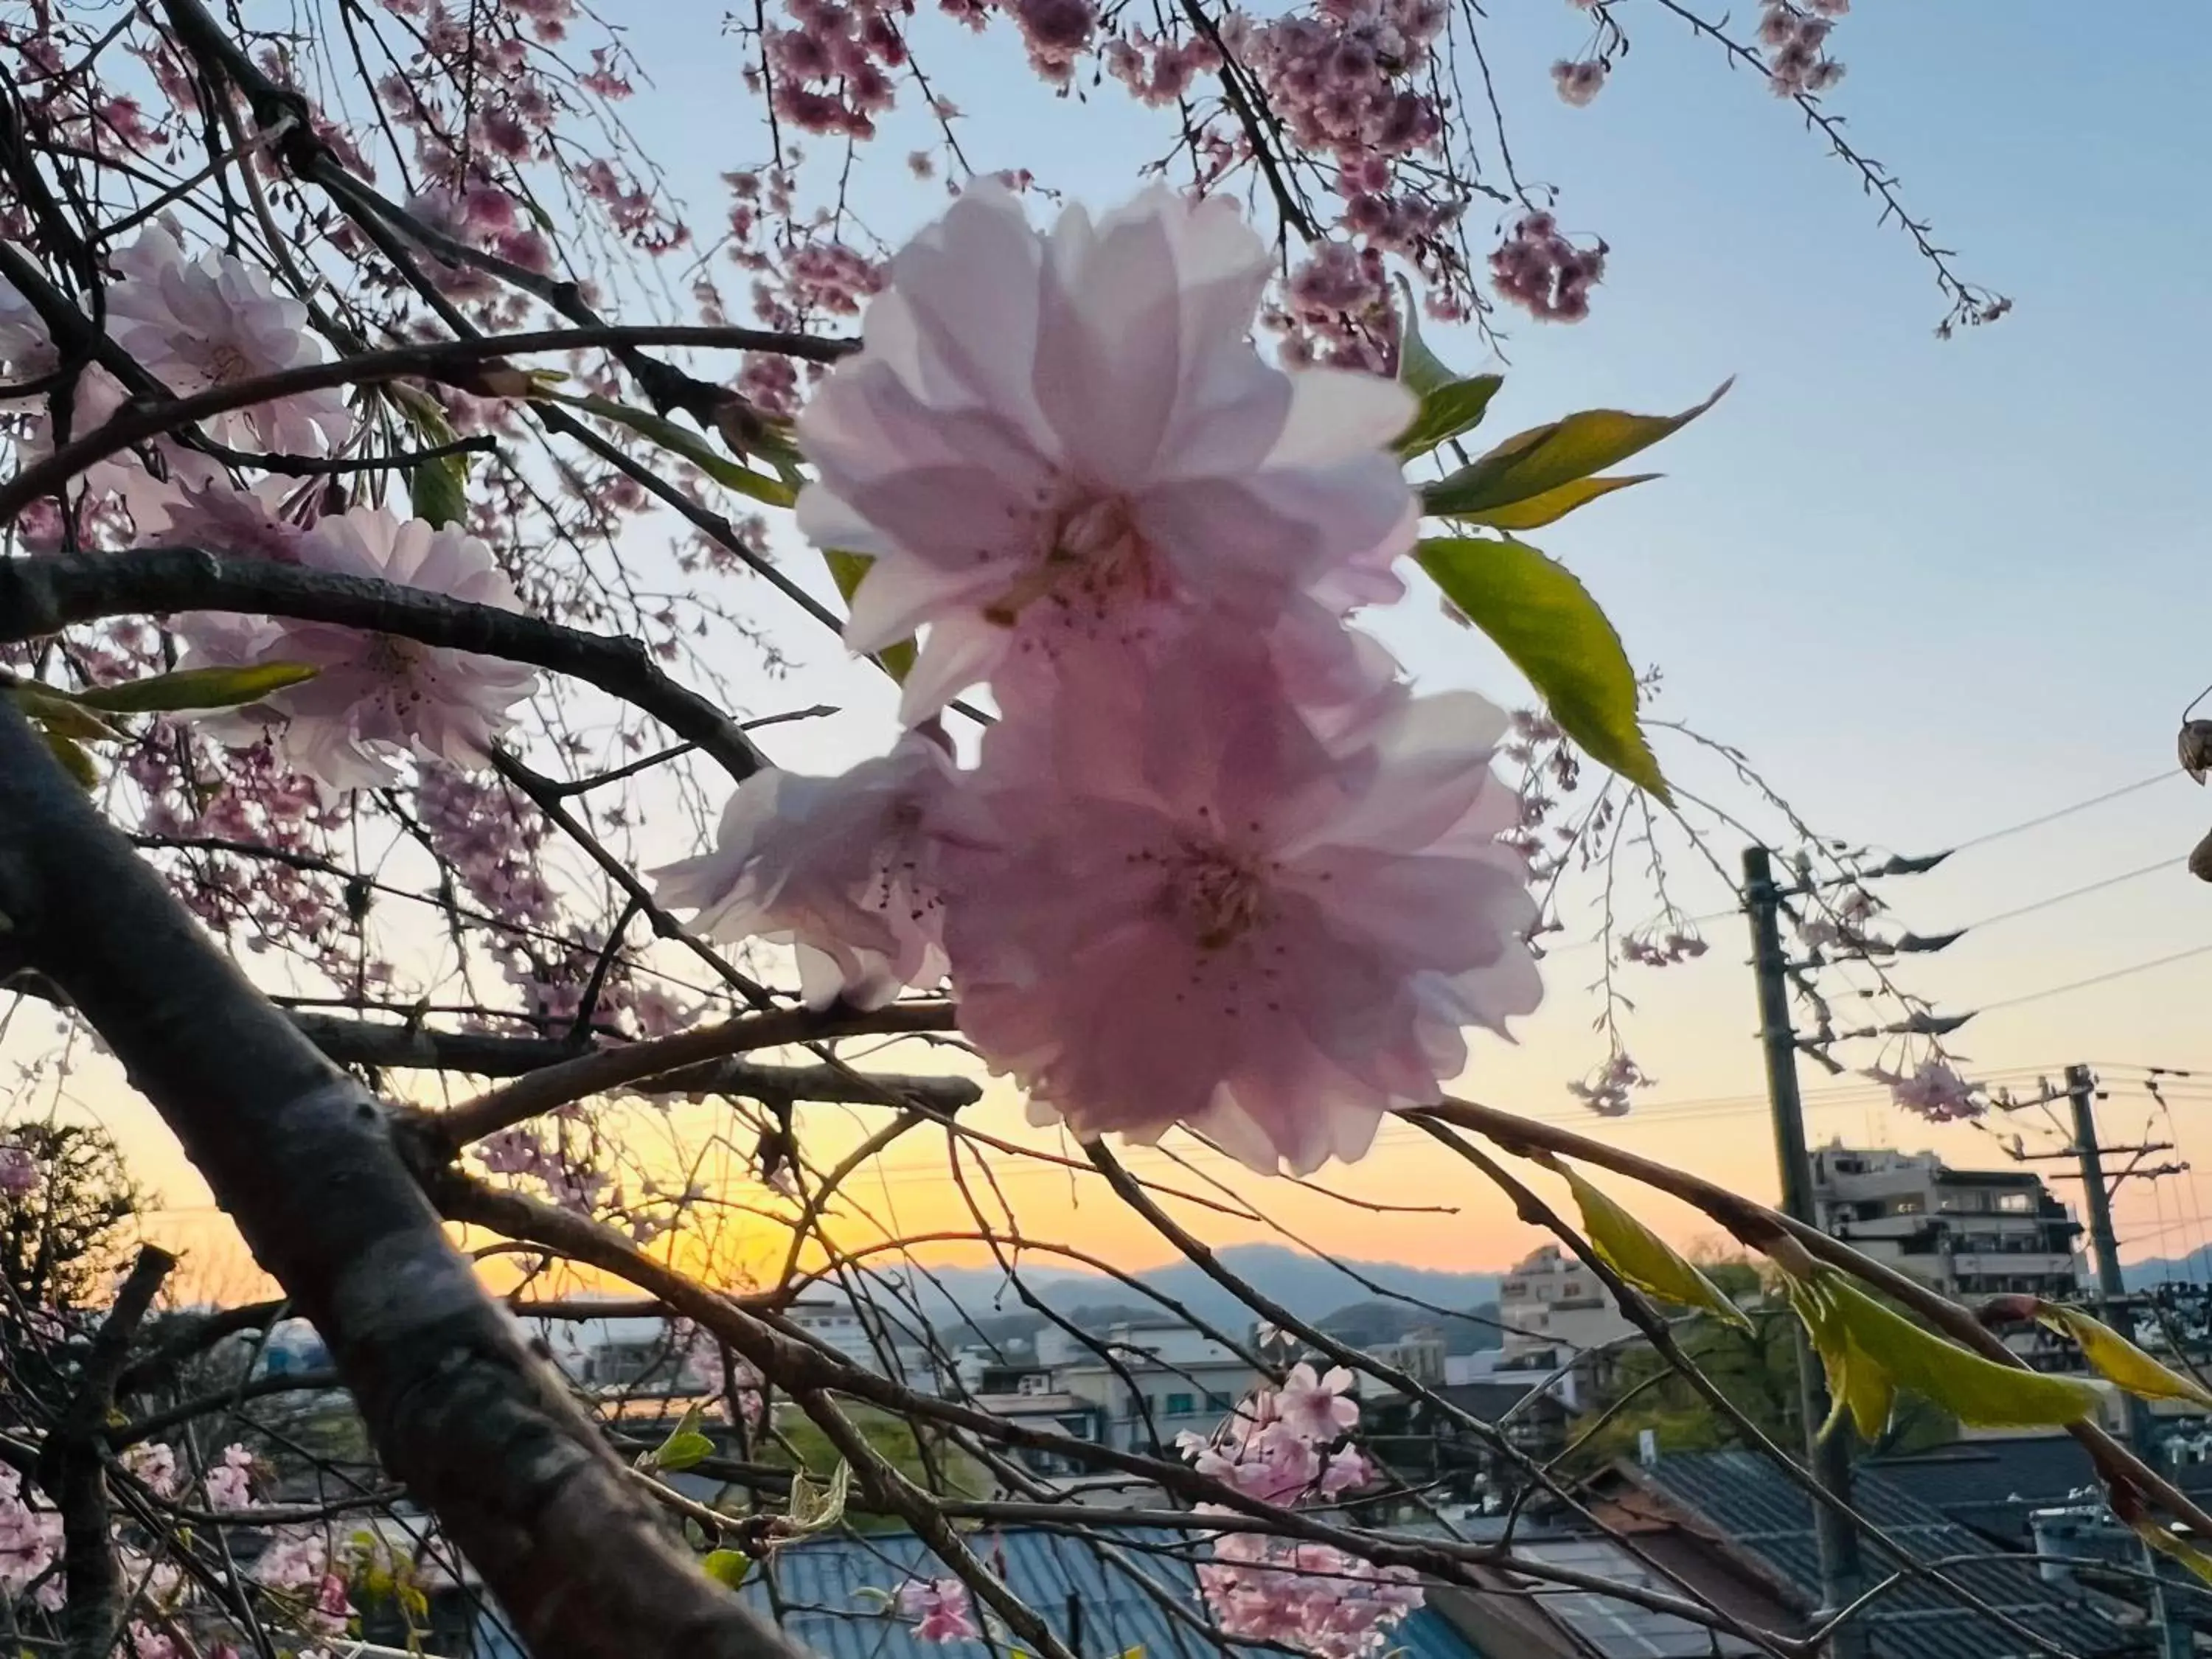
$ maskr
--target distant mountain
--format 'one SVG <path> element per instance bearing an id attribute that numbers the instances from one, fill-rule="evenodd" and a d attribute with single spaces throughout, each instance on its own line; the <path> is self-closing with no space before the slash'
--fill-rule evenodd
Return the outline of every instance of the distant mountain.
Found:
<path id="1" fill-rule="evenodd" d="M 1354 1273 L 1388 1291 L 1448 1310 L 1467 1310 L 1497 1299 L 1499 1279 L 1494 1273 L 1461 1273 L 1412 1267 L 1395 1263 L 1346 1262 L 1349 1270 L 1278 1245 L 1251 1244 L 1229 1247 L 1216 1253 L 1220 1266 L 1300 1318 L 1317 1322 L 1352 1304 L 1370 1302 L 1375 1295 Z M 913 1290 L 934 1320 L 957 1318 L 952 1304 L 981 1325 L 1026 1310 L 997 1268 L 938 1268 L 916 1281 Z M 1190 1262 L 1176 1262 L 1132 1274 L 1146 1288 L 1184 1307 L 1204 1322 L 1242 1331 L 1256 1317 L 1247 1306 Z M 1086 1322 L 1146 1302 L 1131 1286 L 1103 1275 L 1037 1269 L 1022 1278 L 1031 1295 L 1065 1317 L 1084 1310 Z M 1481 1328 L 1406 1310 L 1408 1327 L 1426 1322 L 1473 1331 Z M 1147 1312 L 1166 1314 L 1172 1310 L 1153 1304 Z"/>
<path id="2" fill-rule="evenodd" d="M 2180 1258 L 2159 1258 L 2123 1264 L 2123 1284 L 2130 1290 L 2147 1289 L 2171 1279 L 2201 1285 L 2212 1278 L 2212 1246 L 2204 1246 Z"/>
<path id="3" fill-rule="evenodd" d="M 1498 1323 L 1498 1304 L 1489 1299 L 1464 1310 L 1468 1318 L 1447 1318 L 1401 1302 L 1372 1299 L 1348 1304 L 1313 1322 L 1349 1346 L 1365 1349 L 1399 1340 L 1417 1329 L 1433 1329 L 1443 1335 L 1448 1354 L 1468 1354 L 1502 1346 L 1503 1334 Z"/>

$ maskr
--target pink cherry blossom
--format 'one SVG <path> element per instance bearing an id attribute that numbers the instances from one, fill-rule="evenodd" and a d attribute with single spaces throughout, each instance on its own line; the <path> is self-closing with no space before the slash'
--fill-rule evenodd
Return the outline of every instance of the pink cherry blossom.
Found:
<path id="1" fill-rule="evenodd" d="M 1942 1056 L 1929 1056 L 1909 1076 L 1877 1066 L 1869 1069 L 1865 1075 L 1889 1088 L 1893 1104 L 1936 1122 L 1978 1118 L 1989 1109 L 1980 1086 L 1963 1077 Z"/>
<path id="2" fill-rule="evenodd" d="M 281 478 L 264 480 L 250 489 L 240 489 L 221 477 L 202 483 L 177 483 L 146 492 L 134 517 L 142 543 L 192 547 L 220 554 L 258 557 L 287 563 L 298 563 L 306 534 L 295 513 L 288 513 L 288 497 L 300 493 L 295 481 Z"/>
<path id="3" fill-rule="evenodd" d="M 22 1475 L 12 1468 L 0 1467 L 0 1589 L 11 1597 L 21 1595 L 33 1582 L 42 1581 L 36 1599 L 41 1607 L 58 1608 L 64 1600 L 60 1574 L 48 1574 L 60 1553 L 62 1520 L 56 1511 L 33 1510 L 22 1496 Z"/>
<path id="4" fill-rule="evenodd" d="M 1310 1442 L 1332 1443 L 1358 1422 L 1359 1408 L 1356 1401 L 1346 1395 L 1353 1382 L 1351 1373 L 1340 1365 L 1319 1376 L 1312 1365 L 1302 1362 L 1292 1368 L 1276 1395 L 1276 1414 L 1286 1430 Z"/>
<path id="5" fill-rule="evenodd" d="M 1418 700 L 1385 686 L 1366 716 L 1338 716 L 1327 744 L 1285 696 L 1263 648 L 1249 639 L 1194 635 L 1145 672 L 1094 677 L 1039 708 L 1014 711 L 986 738 L 978 782 L 1003 841 L 987 854 L 956 848 L 945 933 L 965 1032 L 994 1069 L 1012 1073 L 1081 1138 L 1113 1131 L 1146 1143 L 1183 1122 L 1261 1171 L 1285 1163 L 1299 1172 L 1364 1153 L 1384 1110 L 1427 1101 L 1466 1064 L 1465 1025 L 1497 1029 L 1536 1006 L 1541 990 L 1526 936 L 1538 918 L 1521 857 L 1497 840 L 1519 817 L 1518 799 L 1488 769 L 1506 716 L 1471 692 Z"/>
<path id="6" fill-rule="evenodd" d="M 865 350 L 835 368 L 799 418 L 799 433 L 820 478 L 800 496 L 799 526 L 821 545 L 876 556 L 846 632 L 848 644 L 872 652 L 929 625 L 920 662 L 906 683 L 903 716 L 916 721 L 1018 655 L 1053 657 L 1072 640 L 1138 643 L 1167 617 L 1194 607 L 1267 627 L 1291 594 L 1359 558 L 1383 564 L 1411 544 L 1415 505 L 1387 443 L 1409 418 L 1408 394 L 1375 376 L 1322 370 L 1289 377 L 1263 362 L 1247 337 L 1269 267 L 1269 252 L 1224 199 L 1194 204 L 1158 189 L 1098 222 L 1071 207 L 1048 237 L 1031 231 L 1013 197 L 987 184 L 974 188 L 892 260 L 890 286 L 868 309 Z"/>
<path id="7" fill-rule="evenodd" d="M 0 1146 L 0 1197 L 16 1198 L 25 1196 L 38 1190 L 43 1181 L 43 1174 L 34 1158 L 26 1149 L 13 1146 Z"/>
<path id="8" fill-rule="evenodd" d="M 897 1594 L 897 1607 L 901 1615 L 914 1621 L 914 1635 L 918 1640 L 937 1643 L 981 1639 L 981 1632 L 975 1620 L 968 1587 L 958 1578 L 945 1577 L 933 1580 L 911 1580 L 901 1585 Z"/>
<path id="9" fill-rule="evenodd" d="M 1591 102 L 1603 88 L 1609 67 L 1601 58 L 1575 61 L 1561 60 L 1554 63 L 1552 70 L 1555 88 L 1562 100 L 1571 106 L 1583 106 Z"/>
<path id="10" fill-rule="evenodd" d="M 296 1591 L 319 1584 L 330 1570 L 331 1553 L 327 1538 L 319 1531 L 284 1529 L 274 1534 L 269 1545 L 254 1565 L 253 1577 L 262 1584 L 278 1590 Z"/>
<path id="11" fill-rule="evenodd" d="M 860 1006 L 880 1006 L 905 985 L 935 982 L 945 974 L 937 867 L 952 775 L 944 749 L 926 735 L 910 734 L 890 754 L 830 779 L 769 769 L 741 783 L 725 810 L 713 851 L 653 871 L 659 902 L 672 909 L 696 912 L 696 926 L 708 937 L 732 941 L 757 936 L 795 946 L 804 995 L 811 1006 L 823 1007 L 841 996 Z"/>
<path id="12" fill-rule="evenodd" d="M 289 764 L 336 788 L 367 787 L 398 781 L 395 751 L 462 765 L 481 765 L 492 741 L 514 722 L 514 705 L 533 692 L 536 672 L 497 659 L 327 623 L 194 615 L 179 620 L 179 629 L 192 647 L 186 662 L 192 666 L 289 661 L 318 668 L 315 678 L 272 695 L 253 708 L 207 720 L 207 728 L 231 742 L 252 742 L 274 724 Z M 504 610 L 520 610 L 520 599 L 484 544 L 459 529 L 398 519 L 386 507 L 360 507 L 322 520 L 299 547 L 300 562 L 311 568 L 401 585 Z"/>
<path id="13" fill-rule="evenodd" d="M 209 1468 L 204 1481 L 210 1506 L 219 1510 L 237 1511 L 252 1505 L 250 1485 L 255 1462 L 250 1451 L 241 1444 L 234 1443 L 225 1449 L 219 1462 Z"/>
<path id="14" fill-rule="evenodd" d="M 321 346 L 305 329 L 308 312 L 300 301 L 276 291 L 267 276 L 226 252 L 212 251 L 188 258 L 171 228 L 155 222 L 114 260 L 125 279 L 112 289 L 107 304 L 117 343 L 172 391 L 184 396 L 322 361 Z M 296 454 L 319 454 L 340 444 L 351 428 L 351 417 L 338 391 L 326 390 L 294 395 L 210 417 L 203 428 L 220 441 Z"/>
<path id="15" fill-rule="evenodd" d="M 178 1461 L 173 1448 L 164 1442 L 142 1442 L 124 1449 L 118 1461 L 128 1472 L 148 1486 L 156 1496 L 173 1497 L 179 1488 L 180 1476 Z"/>

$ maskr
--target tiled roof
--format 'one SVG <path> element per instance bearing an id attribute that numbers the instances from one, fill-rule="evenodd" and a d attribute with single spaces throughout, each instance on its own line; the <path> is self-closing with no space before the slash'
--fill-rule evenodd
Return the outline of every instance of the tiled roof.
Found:
<path id="1" fill-rule="evenodd" d="M 1080 1536 L 1031 1528 L 972 1534 L 969 1541 L 981 1557 L 1002 1571 L 1010 1587 L 1085 1659 L 1142 1647 L 1146 1659 L 1209 1659 L 1224 1652 L 1259 1655 L 1262 1650 L 1208 1643 L 1167 1613 L 1130 1574 L 1101 1562 L 1093 1543 L 1116 1547 L 1167 1595 L 1197 1611 L 1195 1574 L 1185 1561 L 1154 1552 L 1186 1546 L 1190 1534 L 1100 1528 Z M 789 1636 L 824 1659 L 983 1659 L 992 1650 L 981 1642 L 945 1647 L 915 1640 L 908 1625 L 884 1615 L 881 1596 L 868 1597 L 867 1589 L 891 1592 L 910 1577 L 942 1577 L 946 1571 L 921 1541 L 907 1533 L 858 1539 L 824 1539 L 787 1547 L 775 1554 L 775 1590 L 786 1606 L 782 1626 Z M 1417 1610 L 1390 1633 L 1403 1659 L 1480 1659 L 1439 1613 Z M 763 1613 L 771 1608 L 768 1588 L 757 1573 L 742 1593 Z"/>
<path id="2" fill-rule="evenodd" d="M 1877 1460 L 1868 1465 L 1884 1480 L 1968 1526 L 2026 1547 L 2029 1540 L 2028 1516 L 2035 1510 L 2062 1505 L 2087 1493 L 2094 1502 L 2100 1486 L 2085 1449 L 2067 1435 L 1962 1442 L 1920 1455 Z M 2164 1466 L 2161 1472 L 2194 1498 L 2212 1498 L 2212 1464 Z"/>
<path id="3" fill-rule="evenodd" d="M 2000 1620 L 1968 1606 L 1948 1589 L 1924 1580 L 1907 1581 L 1887 1593 L 1864 1615 L 1875 1659 L 2022 1659 L 2042 1651 L 2003 1620 L 2009 1620 L 2081 1659 L 2142 1651 L 2140 1635 L 2107 1618 L 2098 1604 L 2044 1583 L 2033 1562 L 1974 1560 L 1943 1569 L 1948 1577 L 2003 1617 Z M 1699 1518 L 1728 1548 L 1750 1559 L 1810 1607 L 1818 1600 L 1819 1570 L 1810 1498 L 1754 1452 L 1725 1451 L 1663 1457 L 1636 1476 L 1681 1509 Z M 1988 1542 L 1872 1470 L 1862 1470 L 1853 1480 L 1853 1508 L 1920 1560 L 1989 1554 Z M 1887 1573 L 1892 1560 L 1871 1540 L 1864 1547 L 1869 1573 Z"/>

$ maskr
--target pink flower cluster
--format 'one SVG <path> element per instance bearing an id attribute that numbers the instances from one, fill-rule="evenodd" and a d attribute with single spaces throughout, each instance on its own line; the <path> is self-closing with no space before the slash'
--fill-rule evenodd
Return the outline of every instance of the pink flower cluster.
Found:
<path id="1" fill-rule="evenodd" d="M 1261 360 L 1248 337 L 1270 255 L 1228 204 L 1153 192 L 1099 222 L 1071 209 L 1048 238 L 1032 231 L 1011 196 L 979 187 L 900 253 L 866 321 L 866 349 L 832 371 L 798 423 L 817 479 L 799 498 L 799 526 L 819 544 L 872 557 L 846 637 L 866 652 L 923 633 L 901 707 L 913 732 L 890 756 L 829 781 L 769 772 L 739 788 L 713 851 L 659 872 L 661 897 L 720 938 L 779 937 L 799 948 L 808 999 L 873 1002 L 951 972 L 967 1036 L 1077 1135 L 1152 1139 L 1182 1122 L 1263 1170 L 1361 1155 L 1383 1111 L 1425 1101 L 1467 1061 L 1464 1030 L 1533 1010 L 1540 989 L 1525 936 L 1537 918 L 1520 857 L 1498 839 L 1519 821 L 1519 802 L 1489 769 L 1507 718 L 1472 694 L 1415 698 L 1380 644 L 1346 625 L 1352 609 L 1403 592 L 1392 564 L 1412 544 L 1418 508 L 1388 443 L 1410 417 L 1410 396 L 1386 380 L 1327 369 L 1288 375 Z M 974 769 L 957 768 L 931 734 L 939 709 L 980 683 L 1002 709 Z"/>
<path id="2" fill-rule="evenodd" d="M 1986 1113 L 1989 1103 L 1980 1085 L 1961 1076 L 1941 1054 L 1929 1056 L 1908 1075 L 1876 1066 L 1864 1074 L 1890 1090 L 1893 1104 L 1936 1122 L 1976 1119 Z"/>
<path id="3" fill-rule="evenodd" d="M 1821 94 L 1840 81 L 1845 66 L 1826 55 L 1825 46 L 1836 17 L 1849 12 L 1850 0 L 1807 0 L 1803 6 L 1789 0 L 1764 0 L 1757 35 L 1765 51 L 1771 88 L 1779 97 Z"/>
<path id="4" fill-rule="evenodd" d="M 322 1637 L 343 1636 L 358 1611 L 350 1601 L 347 1577 L 337 1569 L 327 1537 L 319 1530 L 304 1528 L 277 1530 L 253 1568 L 255 1580 L 283 1596 L 304 1629 Z"/>
<path id="5" fill-rule="evenodd" d="M 35 1582 L 38 1586 L 33 1599 L 41 1608 L 58 1610 L 64 1601 L 64 1586 L 59 1572 L 52 1571 L 58 1560 L 63 1535 L 60 1514 L 50 1510 L 33 1510 L 23 1497 L 21 1475 L 15 1468 L 0 1466 L 0 1589 L 11 1598 L 19 1596 Z"/>
<path id="6" fill-rule="evenodd" d="M 1654 1082 L 1625 1051 L 1616 1048 L 1604 1065 L 1587 1078 L 1568 1084 L 1569 1092 L 1601 1116 L 1625 1116 L 1632 1109 L 1631 1091 L 1650 1087 Z"/>
<path id="7" fill-rule="evenodd" d="M 1281 1643 L 1325 1659 L 1364 1659 L 1388 1646 L 1388 1632 L 1425 1597 L 1409 1569 L 1376 1565 L 1334 1547 L 1254 1533 L 1234 1533 L 1212 1539 L 1212 1559 L 1198 1567 L 1200 1591 L 1219 1627 L 1231 1637 Z M 1213 1437 L 1182 1434 L 1177 1447 L 1199 1471 L 1262 1502 L 1287 1507 L 1304 1500 L 1331 1501 L 1373 1480 L 1375 1468 L 1345 1437 L 1358 1425 L 1358 1404 L 1348 1395 L 1352 1375 L 1340 1366 L 1322 1375 L 1303 1362 L 1291 1369 L 1279 1389 L 1259 1391 L 1246 1400 Z M 1218 1506 L 1201 1506 L 1201 1512 L 1227 1513 Z"/>
<path id="8" fill-rule="evenodd" d="M 913 1621 L 915 1639 L 938 1644 L 981 1639 L 981 1632 L 975 1620 L 969 1591 L 959 1578 L 948 1577 L 932 1580 L 911 1579 L 899 1586 L 896 1603 L 900 1616 Z"/>
<path id="9" fill-rule="evenodd" d="M 253 706 L 204 721 L 210 732 L 245 746 L 273 730 L 289 764 L 337 788 L 374 787 L 398 781 L 394 752 L 459 764 L 482 764 L 493 739 L 514 722 L 513 706 L 535 690 L 536 672 L 496 658 L 420 645 L 409 639 L 323 623 L 196 612 L 179 620 L 178 631 L 190 647 L 185 665 L 192 668 L 287 663 L 313 667 L 315 678 L 272 694 Z M 321 520 L 297 544 L 298 562 L 309 568 L 353 579 L 387 582 L 502 610 L 520 611 L 520 599 L 484 544 L 460 531 L 398 518 L 386 507 L 362 507 Z"/>
<path id="10" fill-rule="evenodd" d="M 1589 313 L 1589 289 L 1602 279 L 1607 250 L 1602 240 L 1591 249 L 1577 248 L 1560 230 L 1553 214 L 1536 211 L 1518 221 L 1507 238 L 1489 257 L 1494 287 L 1501 296 L 1523 307 L 1540 321 L 1580 321 Z"/>
<path id="11" fill-rule="evenodd" d="M 256 1462 L 251 1452 L 241 1444 L 234 1443 L 225 1449 L 219 1462 L 209 1468 L 204 1480 L 210 1507 L 222 1511 L 243 1510 L 253 1505 L 251 1485 Z"/>
<path id="12" fill-rule="evenodd" d="M 35 1158 L 24 1148 L 15 1146 L 0 1146 L 0 1197 L 21 1198 L 37 1191 L 43 1182 L 43 1174 Z"/>

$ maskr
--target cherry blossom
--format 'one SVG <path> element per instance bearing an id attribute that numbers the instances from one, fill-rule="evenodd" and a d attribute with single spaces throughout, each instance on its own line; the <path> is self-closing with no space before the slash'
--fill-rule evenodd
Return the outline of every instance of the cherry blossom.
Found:
<path id="1" fill-rule="evenodd" d="M 21 1146 L 0 1146 L 0 1197 L 20 1198 L 37 1191 L 43 1182 L 43 1174 L 34 1158 Z"/>
<path id="2" fill-rule="evenodd" d="M 1329 1442 L 1357 1424 L 1360 1412 L 1357 1401 L 1347 1395 L 1353 1381 L 1351 1372 L 1340 1365 L 1318 1376 L 1312 1365 L 1302 1363 L 1292 1368 L 1276 1395 L 1276 1416 L 1288 1431 L 1309 1441 Z"/>
<path id="3" fill-rule="evenodd" d="M 1601 240 L 1592 249 L 1579 249 L 1562 233 L 1552 214 L 1537 211 L 1521 219 L 1489 260 L 1497 292 L 1543 321 L 1578 321 L 1589 315 L 1589 289 L 1602 278 L 1607 249 Z"/>
<path id="4" fill-rule="evenodd" d="M 173 1449 L 164 1442 L 140 1442 L 124 1449 L 119 1457 L 122 1467 L 157 1496 L 166 1498 L 174 1496 L 180 1488 L 180 1471 Z"/>
<path id="5" fill-rule="evenodd" d="M 308 312 L 300 301 L 276 291 L 267 276 L 229 253 L 216 251 L 189 258 L 171 226 L 151 223 L 114 261 L 125 279 L 114 287 L 108 301 L 116 341 L 173 392 L 188 395 L 322 361 L 321 347 L 304 329 Z M 344 441 L 352 421 L 338 391 L 325 390 L 295 394 L 208 418 L 203 428 L 224 444 L 256 446 L 281 453 L 319 454 Z"/>
<path id="6" fill-rule="evenodd" d="M 1290 594 L 1361 558 L 1382 565 L 1411 544 L 1414 501 L 1385 444 L 1410 418 L 1409 396 L 1390 382 L 1340 371 L 1285 375 L 1265 363 L 1246 337 L 1268 269 L 1268 250 L 1224 200 L 1193 204 L 1158 189 L 1098 222 L 1071 207 L 1048 237 L 1032 231 L 1010 194 L 981 185 L 893 258 L 891 287 L 869 307 L 864 351 L 835 368 L 799 419 L 799 435 L 820 477 L 799 498 L 799 526 L 821 545 L 876 556 L 846 632 L 856 650 L 876 651 L 930 625 L 919 662 L 906 683 L 902 714 L 916 721 L 1016 657 L 1050 659 L 1073 640 L 1137 644 L 1175 612 L 1194 607 L 1270 626 Z"/>
<path id="7" fill-rule="evenodd" d="M 249 489 L 240 489 L 222 477 L 199 484 L 182 483 L 145 493 L 135 518 L 141 541 L 194 547 L 215 553 L 258 557 L 285 563 L 298 563 L 307 532 L 289 508 L 289 498 L 300 493 L 295 482 L 280 478 L 265 479 Z"/>
<path id="8" fill-rule="evenodd" d="M 905 985 L 935 982 L 945 972 L 937 870 L 950 806 L 951 763 L 937 741 L 911 733 L 890 754 L 829 779 L 768 769 L 741 783 L 725 809 L 713 851 L 653 871 L 659 902 L 674 910 L 696 912 L 696 926 L 709 938 L 733 939 L 758 936 L 794 945 L 806 1002 L 819 1008 L 842 996 L 860 1007 L 881 1006 Z"/>
<path id="9" fill-rule="evenodd" d="M 981 1639 L 981 1632 L 975 1621 L 967 1585 L 954 1577 L 931 1580 L 911 1580 L 901 1585 L 896 1598 L 900 1615 L 914 1621 L 914 1636 L 920 1640 L 941 1644 L 957 1641 Z"/>
<path id="10" fill-rule="evenodd" d="M 978 781 L 1003 839 L 998 849 L 947 854 L 957 874 L 945 928 L 966 1033 L 994 1070 L 1012 1073 L 1033 1092 L 1033 1107 L 1088 1139 L 1110 1130 L 1144 1142 L 1184 1121 L 1256 1169 L 1308 1170 L 1364 1153 L 1385 1109 L 1427 1101 L 1467 1060 L 1464 1025 L 1503 1030 L 1507 1018 L 1534 1009 L 1541 990 L 1525 936 L 1538 917 L 1520 857 L 1496 839 L 1517 820 L 1518 800 L 1488 769 L 1506 715 L 1471 692 L 1416 700 L 1380 687 L 1372 714 L 1341 720 L 1334 746 L 1324 742 L 1284 693 L 1266 652 L 1249 640 L 1194 635 L 1149 670 L 1097 678 L 1037 710 L 1013 714 L 986 738 Z"/>
<path id="11" fill-rule="evenodd" d="M 251 1481 L 255 1462 L 251 1452 L 241 1444 L 234 1443 L 225 1449 L 219 1462 L 210 1467 L 204 1480 L 210 1506 L 219 1510 L 240 1510 L 252 1506 Z"/>
<path id="12" fill-rule="evenodd" d="M 396 783 L 395 751 L 462 765 L 482 765 L 489 745 L 516 718 L 512 707 L 534 690 L 536 673 L 503 659 L 422 645 L 400 637 L 320 623 L 196 615 L 179 620 L 179 630 L 191 646 L 190 667 L 286 661 L 315 667 L 315 678 L 273 694 L 258 705 L 204 721 L 209 730 L 233 743 L 251 743 L 275 725 L 287 763 L 337 789 Z M 520 599 L 484 544 L 459 529 L 398 519 L 386 507 L 360 507 L 320 521 L 299 546 L 299 561 L 311 569 L 411 586 L 474 604 L 520 611 Z"/>
<path id="13" fill-rule="evenodd" d="M 1877 1066 L 1868 1069 L 1865 1075 L 1889 1089 L 1893 1104 L 1936 1122 L 1977 1119 L 1989 1109 L 1980 1086 L 1962 1077 L 1942 1055 L 1931 1055 L 1908 1075 Z"/>
<path id="14" fill-rule="evenodd" d="M 22 1474 L 12 1468 L 0 1466 L 0 1589 L 11 1597 L 19 1596 L 34 1582 L 40 1585 L 33 1597 L 38 1606 L 52 1611 L 63 1606 L 64 1589 L 60 1573 L 49 1571 L 58 1558 L 62 1539 L 62 1522 L 59 1514 L 51 1510 L 33 1510 L 22 1496 Z"/>
<path id="15" fill-rule="evenodd" d="M 1560 60 L 1553 64 L 1552 74 L 1555 88 L 1561 100 L 1572 106 L 1583 106 L 1590 103 L 1603 88 L 1609 67 L 1601 58 L 1576 61 Z"/>

